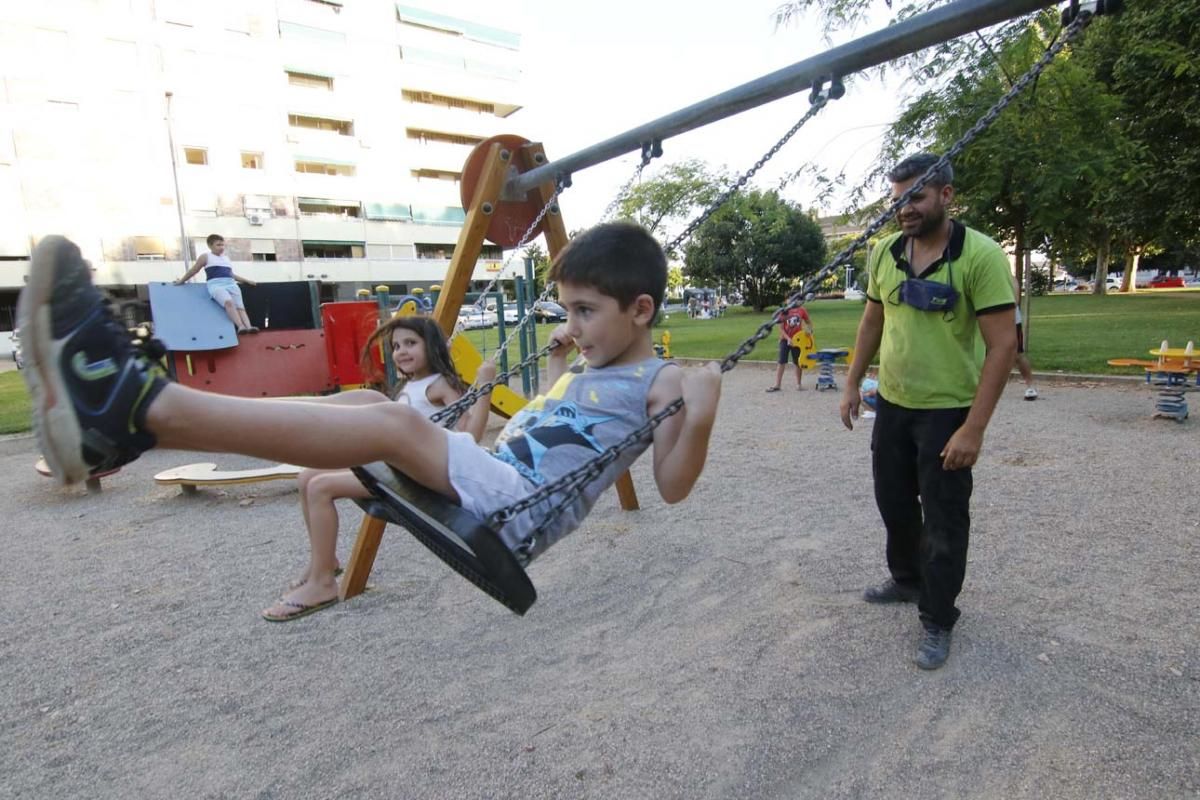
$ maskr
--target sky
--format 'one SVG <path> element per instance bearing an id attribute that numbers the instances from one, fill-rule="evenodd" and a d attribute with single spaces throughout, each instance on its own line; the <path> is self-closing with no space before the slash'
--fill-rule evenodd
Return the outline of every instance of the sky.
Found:
<path id="1" fill-rule="evenodd" d="M 562 0 L 514 0 L 499 17 L 496 4 L 458 0 L 474 18 L 521 32 L 524 108 L 507 119 L 512 132 L 543 143 L 551 161 L 885 26 L 888 8 L 880 1 L 877 15 L 827 41 L 813 16 L 776 30 L 773 14 L 780 0 L 743 0 L 738 3 L 698 3 L 692 0 L 616 0 L 592 4 Z M 875 161 L 886 125 L 898 114 L 898 96 L 877 77 L 860 76 L 847 81 L 847 94 L 807 124 L 761 172 L 754 185 L 773 188 L 781 176 L 810 161 L 835 174 L 843 170 L 854 185 Z M 647 176 L 659 165 L 696 157 L 739 173 L 747 169 L 802 116 L 808 107 L 807 90 L 665 141 L 664 155 L 647 170 Z M 633 154 L 579 172 L 560 202 L 568 230 L 596 223 L 623 183 L 632 175 L 640 158 Z M 784 193 L 786 198 L 807 208 L 814 204 L 814 187 L 799 182 Z M 842 212 L 840 203 L 822 212 Z"/>

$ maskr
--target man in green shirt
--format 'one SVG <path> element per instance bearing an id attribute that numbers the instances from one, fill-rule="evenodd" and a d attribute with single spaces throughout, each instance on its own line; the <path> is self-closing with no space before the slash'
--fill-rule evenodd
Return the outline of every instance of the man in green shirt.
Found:
<path id="1" fill-rule="evenodd" d="M 1016 349 L 1013 290 L 1008 259 L 997 243 L 947 216 L 954 195 L 952 168 L 947 164 L 896 213 L 901 232 L 882 239 L 869 256 L 867 303 L 857 334 L 855 353 L 840 406 L 843 423 L 851 429 L 861 403 L 859 385 L 875 355 L 879 355 L 877 414 L 871 442 L 876 501 L 887 532 L 887 561 L 892 578 L 865 591 L 864 600 L 874 603 L 917 602 L 923 630 L 915 661 L 923 670 L 940 668 L 948 657 L 952 629 L 960 614 L 955 604 L 965 574 L 970 522 L 971 469 L 979 456 L 985 431 L 1013 365 Z M 888 175 L 896 199 L 939 159 L 924 152 L 903 160 Z M 986 353 L 980 362 L 978 343 L 981 336 Z"/>

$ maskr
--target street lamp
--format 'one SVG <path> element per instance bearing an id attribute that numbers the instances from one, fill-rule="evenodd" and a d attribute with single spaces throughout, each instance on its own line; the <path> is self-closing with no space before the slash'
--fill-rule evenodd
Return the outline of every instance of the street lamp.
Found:
<path id="1" fill-rule="evenodd" d="M 178 174 L 176 155 L 173 137 L 171 107 L 172 91 L 165 91 L 166 103 L 166 123 L 170 153 L 171 164 L 181 242 L 181 256 L 185 273 L 189 265 L 190 257 L 190 250 L 185 228 Z"/>

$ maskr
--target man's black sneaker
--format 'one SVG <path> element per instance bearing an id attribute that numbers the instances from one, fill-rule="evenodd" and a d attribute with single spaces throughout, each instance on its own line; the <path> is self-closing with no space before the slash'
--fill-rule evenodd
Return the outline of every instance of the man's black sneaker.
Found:
<path id="1" fill-rule="evenodd" d="M 33 403 L 34 428 L 43 454 L 54 476 L 64 484 L 77 483 L 93 473 L 111 470 L 130 461 L 155 444 L 155 438 L 144 430 L 146 409 L 166 384 L 164 369 L 157 363 L 162 345 L 135 343 L 103 294 L 92 285 L 90 268 L 76 245 L 60 236 L 44 238 L 34 250 L 28 282 L 17 304 L 22 352 L 27 365 L 23 372 Z"/>
<path id="2" fill-rule="evenodd" d="M 889 579 L 877 586 L 868 587 L 863 594 L 863 598 L 866 602 L 878 604 L 903 603 L 916 603 L 919 598 L 919 590 L 915 587 L 904 586 L 896 583 L 893 579 Z"/>
<path id="3" fill-rule="evenodd" d="M 951 630 L 927 624 L 923 629 L 915 660 L 918 667 L 925 670 L 934 670 L 942 667 L 948 658 L 951 641 Z"/>

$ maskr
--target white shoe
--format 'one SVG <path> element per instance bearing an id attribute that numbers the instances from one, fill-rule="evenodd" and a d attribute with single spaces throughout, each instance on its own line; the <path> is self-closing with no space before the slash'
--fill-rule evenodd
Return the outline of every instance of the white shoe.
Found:
<path id="1" fill-rule="evenodd" d="M 1033 387 L 1026 388 L 1024 395 L 1024 399 L 1028 401 L 1032 401 L 1038 399 L 1038 393 L 1037 389 Z"/>

